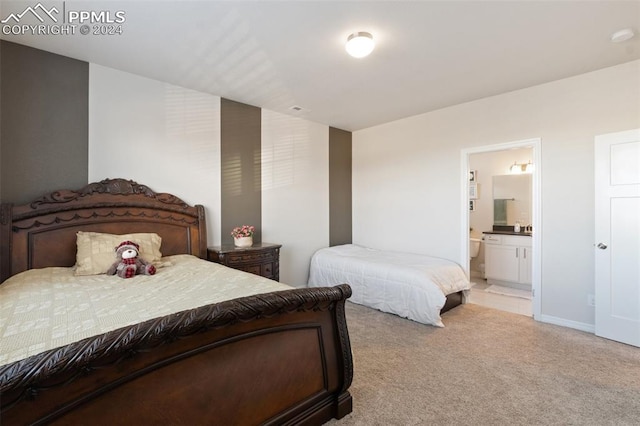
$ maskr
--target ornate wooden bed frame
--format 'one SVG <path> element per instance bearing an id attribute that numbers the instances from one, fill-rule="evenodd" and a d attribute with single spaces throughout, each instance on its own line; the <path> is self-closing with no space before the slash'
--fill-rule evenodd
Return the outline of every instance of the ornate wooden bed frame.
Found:
<path id="1" fill-rule="evenodd" d="M 96 418 L 105 424 L 321 424 L 334 417 L 340 418 L 352 411 L 352 399 L 348 390 L 353 376 L 352 357 L 344 310 L 345 300 L 352 294 L 349 285 L 335 287 L 295 289 L 242 298 L 189 310 L 126 327 L 55 349 L 0 367 L 0 424 L 64 423 L 82 424 Z M 54 192 L 26 205 L 1 204 L 0 209 L 0 282 L 26 269 L 75 265 L 75 235 L 78 230 L 121 234 L 135 232 L 155 232 L 162 236 L 162 255 L 188 253 L 206 259 L 206 230 L 203 205 L 190 206 L 171 194 L 155 193 L 145 186 L 121 178 L 90 184 L 81 189 Z"/>

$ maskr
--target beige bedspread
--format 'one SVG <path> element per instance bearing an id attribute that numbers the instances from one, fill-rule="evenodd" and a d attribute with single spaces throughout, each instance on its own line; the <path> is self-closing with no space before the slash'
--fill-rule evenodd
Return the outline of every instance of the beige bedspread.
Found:
<path id="1" fill-rule="evenodd" d="M 89 337 L 97 335 L 129 325 L 177 312 L 240 297 L 269 292 L 292 289 L 291 287 L 265 278 L 232 269 L 188 255 L 178 255 L 165 258 L 171 265 L 159 269 L 154 277 L 139 275 L 129 279 L 103 275 L 75 276 L 72 268 L 62 268 L 56 267 L 30 270 L 12 277 L 0 286 L 0 366 Z"/>

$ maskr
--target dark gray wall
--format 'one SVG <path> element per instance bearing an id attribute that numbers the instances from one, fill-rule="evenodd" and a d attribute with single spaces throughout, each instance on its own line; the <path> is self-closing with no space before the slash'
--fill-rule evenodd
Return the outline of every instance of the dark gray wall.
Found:
<path id="1" fill-rule="evenodd" d="M 0 201 L 18 204 L 25 203 L 46 193 L 63 188 L 79 188 L 86 184 L 88 179 L 88 91 L 89 67 L 88 63 L 9 42 L 0 40 Z"/>
<path id="2" fill-rule="evenodd" d="M 254 225 L 256 229 L 253 239 L 256 243 L 261 241 L 261 110 L 262 109 L 222 98 L 221 103 L 221 239 L 222 244 L 233 244 L 233 239 L 230 233 L 235 226 Z"/>
<path id="3" fill-rule="evenodd" d="M 352 243 L 352 133 L 350 132 L 330 127 L 329 132 L 329 184 L 330 232 L 330 246 Z"/>

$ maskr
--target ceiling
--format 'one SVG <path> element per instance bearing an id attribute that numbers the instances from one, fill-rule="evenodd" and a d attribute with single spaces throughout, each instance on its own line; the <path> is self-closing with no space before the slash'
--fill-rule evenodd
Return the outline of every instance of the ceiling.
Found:
<path id="1" fill-rule="evenodd" d="M 640 1 L 508 1 L 203 1 L 41 1 L 45 7 L 54 5 L 65 11 L 125 11 L 122 35 L 1 35 L 3 39 L 121 70 L 352 131 L 410 116 L 611 66 L 640 58 L 640 36 L 619 44 L 610 43 L 610 34 L 625 27 L 640 31 Z M 372 32 L 377 47 L 369 57 L 354 60 L 345 53 L 344 44 L 348 35 L 357 31 Z M 17 2 L 1 0 L 1 19 L 35 5 L 38 0 Z M 299 112 L 291 111 L 292 106 L 303 107 Z"/>

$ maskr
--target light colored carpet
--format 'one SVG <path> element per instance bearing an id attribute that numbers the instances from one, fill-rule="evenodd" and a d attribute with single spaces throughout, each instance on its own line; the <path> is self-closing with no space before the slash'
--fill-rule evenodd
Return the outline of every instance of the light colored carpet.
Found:
<path id="1" fill-rule="evenodd" d="M 603 339 L 588 333 L 534 321 L 530 318 L 471 304 L 462 305 L 442 315 L 446 328 L 427 326 L 361 306 L 347 303 L 347 318 L 355 364 L 353 384 L 350 389 L 354 399 L 354 411 L 340 421 L 332 420 L 329 424 L 338 426 L 361 425 L 640 425 L 640 349 Z"/>
<path id="2" fill-rule="evenodd" d="M 530 300 L 532 299 L 530 290 L 528 291 L 497 285 L 491 285 L 483 291 L 507 296 L 522 298 Z"/>

